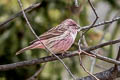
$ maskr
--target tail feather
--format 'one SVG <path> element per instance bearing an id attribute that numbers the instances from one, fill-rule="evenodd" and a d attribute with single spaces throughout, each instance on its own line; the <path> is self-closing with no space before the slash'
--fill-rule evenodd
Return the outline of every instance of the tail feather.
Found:
<path id="1" fill-rule="evenodd" d="M 22 49 L 17 52 L 16 51 L 16 55 L 17 55 L 27 50 L 38 48 L 40 48 L 44 49 L 44 47 L 41 43 L 40 45 L 40 42 L 36 42 L 31 45 Z"/>
<path id="2" fill-rule="evenodd" d="M 29 47 L 26 47 L 22 49 L 17 52 L 16 51 L 16 55 L 18 55 L 27 50 L 28 50 L 32 49 L 32 46 L 27 46 Z"/>

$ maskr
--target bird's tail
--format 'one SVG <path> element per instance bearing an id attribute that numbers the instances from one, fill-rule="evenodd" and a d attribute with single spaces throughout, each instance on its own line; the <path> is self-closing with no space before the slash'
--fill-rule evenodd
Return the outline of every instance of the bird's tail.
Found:
<path id="1" fill-rule="evenodd" d="M 16 51 L 16 55 L 18 55 L 27 50 L 33 49 L 33 46 L 31 45 L 22 49 L 17 52 Z"/>

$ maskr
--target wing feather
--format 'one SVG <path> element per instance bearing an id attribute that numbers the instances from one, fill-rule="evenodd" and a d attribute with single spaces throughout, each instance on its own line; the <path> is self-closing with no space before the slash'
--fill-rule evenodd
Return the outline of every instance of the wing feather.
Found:
<path id="1" fill-rule="evenodd" d="M 46 32 L 39 36 L 40 40 L 44 40 L 52 38 L 58 36 L 62 35 L 66 30 L 67 29 L 63 28 L 63 26 L 65 25 L 61 24 L 56 27 L 54 27 Z M 37 39 L 34 40 L 29 43 L 33 43 L 39 40 Z M 61 26 L 62 26 L 62 27 L 61 27 Z"/>

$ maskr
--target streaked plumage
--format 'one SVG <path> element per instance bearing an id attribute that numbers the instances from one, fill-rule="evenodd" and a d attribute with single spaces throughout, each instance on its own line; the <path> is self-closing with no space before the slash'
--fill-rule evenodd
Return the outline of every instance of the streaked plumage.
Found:
<path id="1" fill-rule="evenodd" d="M 41 35 L 39 36 L 41 37 L 39 37 L 42 42 L 54 53 L 58 53 L 67 51 L 72 45 L 73 44 L 76 37 L 77 33 L 78 32 L 80 28 L 79 26 L 74 20 L 70 19 L 66 19 L 66 20 L 62 22 L 62 23 L 55 27 L 54 27 Z M 36 40 L 32 41 L 32 44 L 29 46 L 22 49 L 15 54 L 17 55 L 25 51 L 26 50 L 38 48 L 46 49 L 45 48 L 40 42 L 37 38 Z"/>

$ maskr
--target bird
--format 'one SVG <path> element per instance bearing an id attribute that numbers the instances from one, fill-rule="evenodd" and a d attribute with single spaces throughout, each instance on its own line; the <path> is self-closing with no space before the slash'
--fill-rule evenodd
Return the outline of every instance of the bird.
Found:
<path id="1" fill-rule="evenodd" d="M 22 49 L 17 52 L 16 51 L 16 55 L 17 55 L 24 52 L 24 51 L 34 49 L 40 48 L 42 49 L 46 49 L 44 45 L 46 45 L 52 52 L 56 54 L 59 53 L 63 53 L 67 51 L 72 45 L 74 42 L 78 32 L 80 31 L 80 26 L 72 19 L 67 19 L 63 21 L 61 23 L 55 27 L 52 28 L 46 32 L 45 32 L 39 36 L 39 39 L 36 39 L 31 42 L 31 45 L 28 46 Z"/>

